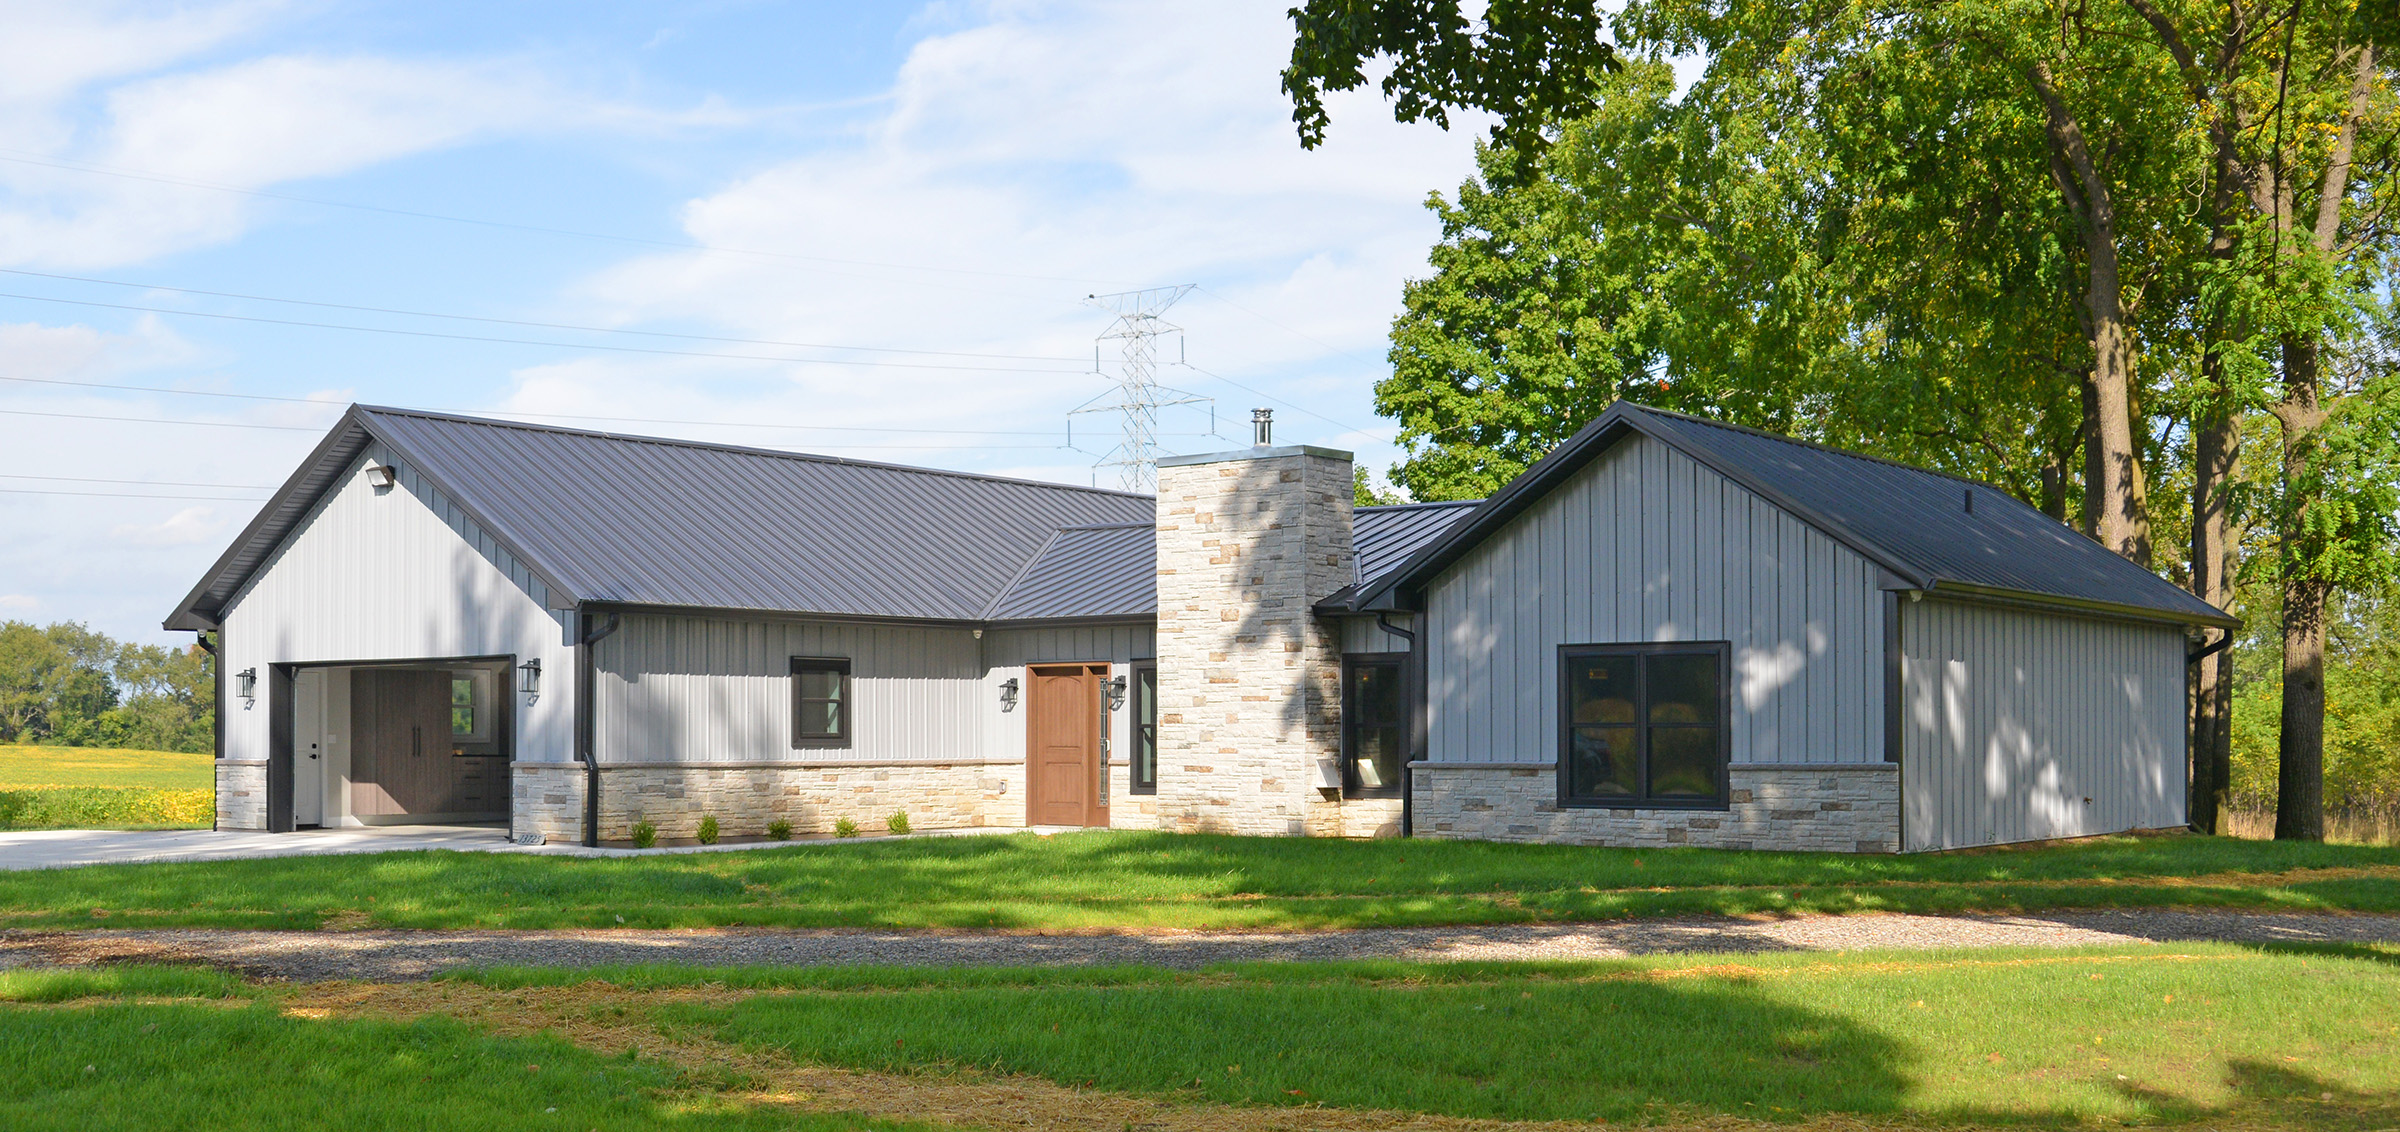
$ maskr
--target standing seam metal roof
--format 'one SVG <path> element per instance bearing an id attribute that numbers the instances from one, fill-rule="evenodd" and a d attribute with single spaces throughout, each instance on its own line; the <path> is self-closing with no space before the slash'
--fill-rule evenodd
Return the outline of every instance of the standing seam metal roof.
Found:
<path id="1" fill-rule="evenodd" d="M 1986 598 L 2016 596 L 2151 615 L 2187 623 L 2236 627 L 2239 621 L 1993 486 L 1899 463 L 1620 401 L 1442 535 L 1415 552 L 1404 566 L 1361 588 L 1356 604 L 1364 605 L 1394 586 L 1420 586 L 1558 483 L 1633 431 L 1658 439 L 1774 502 L 1904 579 L 1911 588 Z"/>
<path id="2" fill-rule="evenodd" d="M 356 405 L 169 620 L 170 628 L 196 628 L 216 614 L 372 436 L 450 495 L 567 600 L 949 620 L 979 620 L 1064 528 L 1154 523 L 1155 499 L 1144 495 L 766 450 L 586 431 Z"/>

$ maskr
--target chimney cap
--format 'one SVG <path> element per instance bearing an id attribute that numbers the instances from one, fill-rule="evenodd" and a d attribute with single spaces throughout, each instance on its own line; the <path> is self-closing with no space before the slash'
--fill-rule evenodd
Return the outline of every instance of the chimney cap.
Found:
<path id="1" fill-rule="evenodd" d="M 1273 410 L 1269 408 L 1254 408 L 1252 412 L 1252 421 L 1254 428 L 1254 447 L 1265 448 L 1273 446 L 1272 436 Z"/>

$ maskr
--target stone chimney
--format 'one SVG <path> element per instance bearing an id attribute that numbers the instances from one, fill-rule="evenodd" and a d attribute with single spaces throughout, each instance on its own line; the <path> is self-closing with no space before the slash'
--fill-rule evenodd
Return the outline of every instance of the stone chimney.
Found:
<path id="1" fill-rule="evenodd" d="M 1339 789 L 1329 792 L 1320 766 L 1339 767 L 1340 666 L 1339 637 L 1311 613 L 1311 606 L 1352 582 L 1353 457 L 1347 452 L 1309 446 L 1273 446 L 1265 418 L 1253 417 L 1262 444 L 1244 451 L 1168 458 L 1158 461 L 1158 672 L 1160 699 L 1158 813 L 1162 829 L 1277 835 L 1339 835 Z"/>

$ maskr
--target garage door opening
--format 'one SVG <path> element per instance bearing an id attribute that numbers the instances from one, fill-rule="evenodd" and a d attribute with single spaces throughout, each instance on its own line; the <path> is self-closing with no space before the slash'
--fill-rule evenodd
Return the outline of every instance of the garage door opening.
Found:
<path id="1" fill-rule="evenodd" d="M 281 830 L 350 826 L 495 823 L 508 821 L 514 732 L 513 657 L 479 657 L 405 662 L 286 666 L 277 669 L 279 711 L 270 753 L 269 828 Z"/>

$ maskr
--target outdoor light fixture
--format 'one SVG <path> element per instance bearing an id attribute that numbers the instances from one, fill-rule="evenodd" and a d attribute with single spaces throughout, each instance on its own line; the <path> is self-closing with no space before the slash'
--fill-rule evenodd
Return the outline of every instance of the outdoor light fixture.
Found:
<path id="1" fill-rule="evenodd" d="M 1021 684 L 1017 678 L 1011 676 L 1000 685 L 1000 700 L 1001 708 L 1004 713 L 1013 711 L 1017 703 Z"/>
<path id="2" fill-rule="evenodd" d="M 396 469 L 387 464 L 371 464 L 365 470 L 366 479 L 373 488 L 388 488 L 396 484 Z"/>
<path id="3" fill-rule="evenodd" d="M 542 666 L 538 657 L 528 660 L 517 667 L 519 675 L 519 686 L 529 704 L 538 699 Z"/>
<path id="4" fill-rule="evenodd" d="M 243 700 L 245 710 L 251 708 L 255 702 L 256 671 L 254 667 L 245 669 L 236 674 L 237 695 Z"/>
<path id="5" fill-rule="evenodd" d="M 1125 675 L 1120 674 L 1113 678 L 1107 686 L 1108 708 L 1112 711 L 1120 710 L 1124 705 L 1129 681 Z"/>

